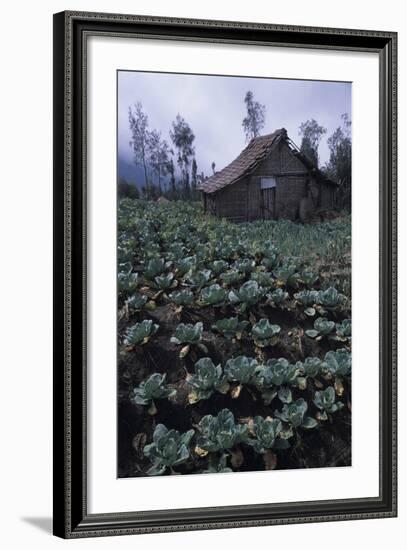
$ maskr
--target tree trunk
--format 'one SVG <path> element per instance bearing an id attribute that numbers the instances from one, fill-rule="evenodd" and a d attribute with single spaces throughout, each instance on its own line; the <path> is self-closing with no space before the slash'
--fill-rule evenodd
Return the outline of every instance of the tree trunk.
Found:
<path id="1" fill-rule="evenodd" d="M 143 164 L 145 177 L 146 191 L 146 192 L 149 197 L 149 191 L 150 191 L 149 187 L 149 183 L 148 178 L 146 165 L 145 160 L 143 155 Z"/>

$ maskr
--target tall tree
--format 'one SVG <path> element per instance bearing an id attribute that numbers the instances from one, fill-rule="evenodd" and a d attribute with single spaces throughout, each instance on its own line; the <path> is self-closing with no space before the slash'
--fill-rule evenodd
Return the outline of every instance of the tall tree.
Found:
<path id="1" fill-rule="evenodd" d="M 303 153 L 317 166 L 319 165 L 319 157 L 318 152 L 319 146 L 322 136 L 326 133 L 326 129 L 318 124 L 315 119 L 311 119 L 301 124 L 299 128 L 299 132 L 302 137 L 301 147 L 300 148 Z"/>
<path id="2" fill-rule="evenodd" d="M 213 161 L 211 165 L 212 171 L 214 175 L 216 170 L 216 165 L 214 161 Z"/>
<path id="3" fill-rule="evenodd" d="M 129 110 L 129 125 L 132 137 L 130 144 L 133 150 L 135 163 L 143 166 L 145 179 L 145 185 L 147 196 L 149 193 L 149 181 L 147 165 L 148 164 L 149 148 L 149 143 L 148 116 L 144 113 L 141 101 L 134 104 L 134 109 L 133 111 L 130 105 Z"/>
<path id="4" fill-rule="evenodd" d="M 149 155 L 149 162 L 151 165 L 153 173 L 156 174 L 158 180 L 157 182 L 159 193 L 162 193 L 161 181 L 162 177 L 167 175 L 169 171 L 169 156 L 170 150 L 167 142 L 161 138 L 161 133 L 154 129 L 149 135 L 148 143 Z"/>
<path id="5" fill-rule="evenodd" d="M 247 114 L 246 115 L 242 122 L 242 124 L 245 134 L 247 143 L 253 138 L 258 137 L 265 124 L 265 106 L 254 100 L 253 92 L 249 90 L 246 94 L 244 101 L 246 105 Z"/>
<path id="6" fill-rule="evenodd" d="M 189 192 L 189 169 L 191 158 L 194 155 L 195 151 L 193 144 L 195 136 L 188 123 L 177 113 L 176 119 L 172 124 L 172 128 L 170 131 L 170 137 L 177 151 L 177 160 L 181 173 L 184 194 L 187 195 Z"/>
<path id="7" fill-rule="evenodd" d="M 171 158 L 168 165 L 168 170 L 170 177 L 170 186 L 171 198 L 174 199 L 176 198 L 176 188 L 175 171 L 175 167 L 174 162 L 172 156 Z"/>
<path id="8" fill-rule="evenodd" d="M 192 197 L 194 199 L 196 198 L 197 192 L 197 173 L 198 169 L 197 164 L 195 157 L 194 157 L 192 161 L 191 185 Z"/>
<path id="9" fill-rule="evenodd" d="M 190 178 L 190 174 L 188 170 L 185 175 L 184 192 L 184 196 L 187 200 L 191 198 L 191 191 Z"/>
<path id="10" fill-rule="evenodd" d="M 326 167 L 327 174 L 339 184 L 339 207 L 351 209 L 351 188 L 352 166 L 351 151 L 352 153 L 351 126 L 351 121 L 348 114 L 346 113 L 341 116 L 342 122 L 341 126 L 337 127 L 327 141 L 330 152 L 330 157 Z"/>

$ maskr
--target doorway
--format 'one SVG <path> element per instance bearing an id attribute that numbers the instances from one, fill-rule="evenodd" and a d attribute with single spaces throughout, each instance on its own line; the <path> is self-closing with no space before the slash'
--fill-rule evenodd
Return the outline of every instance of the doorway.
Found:
<path id="1" fill-rule="evenodd" d="M 262 207 L 263 219 L 275 219 L 275 209 L 276 179 L 273 177 L 261 177 L 261 203 Z"/>

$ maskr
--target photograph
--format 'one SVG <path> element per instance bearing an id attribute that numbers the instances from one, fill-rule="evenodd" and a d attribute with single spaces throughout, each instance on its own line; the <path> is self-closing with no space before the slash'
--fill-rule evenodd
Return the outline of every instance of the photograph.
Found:
<path id="1" fill-rule="evenodd" d="M 398 192 L 398 173 L 407 174 L 407 156 L 397 154 L 407 146 L 407 108 L 398 109 L 399 81 L 407 83 L 407 32 L 404 2 L 360 4 L 352 0 L 302 2 L 150 0 L 101 1 L 77 0 L 70 8 L 61 0 L 10 3 L 3 4 L 1 116 L 5 153 L 2 158 L 2 300 L 2 413 L 1 545 L 4 550 L 64 550 L 101 550 L 114 549 L 243 550 L 263 545 L 306 550 L 328 545 L 328 550 L 346 550 L 359 540 L 369 550 L 398 549 L 406 527 L 407 477 L 402 471 L 407 453 L 407 413 L 399 397 L 406 379 L 407 348 L 403 341 L 407 270 L 407 218 L 403 214 L 407 185 Z"/>
<path id="2" fill-rule="evenodd" d="M 260 77 L 145 72 L 122 69 L 117 71 L 117 474 L 118 478 L 319 468 L 352 466 L 351 415 L 351 310 L 352 84 L 348 82 L 279 79 Z"/>

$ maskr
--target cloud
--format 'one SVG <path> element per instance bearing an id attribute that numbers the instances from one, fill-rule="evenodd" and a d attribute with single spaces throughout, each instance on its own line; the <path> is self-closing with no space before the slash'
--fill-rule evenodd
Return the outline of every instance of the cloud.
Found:
<path id="1" fill-rule="evenodd" d="M 330 134 L 341 124 L 341 113 L 351 113 L 351 83 L 258 78 L 124 71 L 118 73 L 118 143 L 119 155 L 127 161 L 131 161 L 130 134 L 128 122 L 128 108 L 138 101 L 142 101 L 143 107 L 149 118 L 149 127 L 160 131 L 171 146 L 169 132 L 172 122 L 178 113 L 190 124 L 196 138 L 194 143 L 199 172 L 203 171 L 209 176 L 212 172 L 211 165 L 214 161 L 218 171 L 235 158 L 246 145 L 242 125 L 245 109 L 243 100 L 247 90 L 252 90 L 256 100 L 266 106 L 266 123 L 262 133 L 269 133 L 278 128 L 285 127 L 290 137 L 299 145 L 301 140 L 297 130 L 301 123 L 312 117 L 328 130 L 319 149 L 321 164 L 328 160 L 329 152 L 326 141 Z"/>

